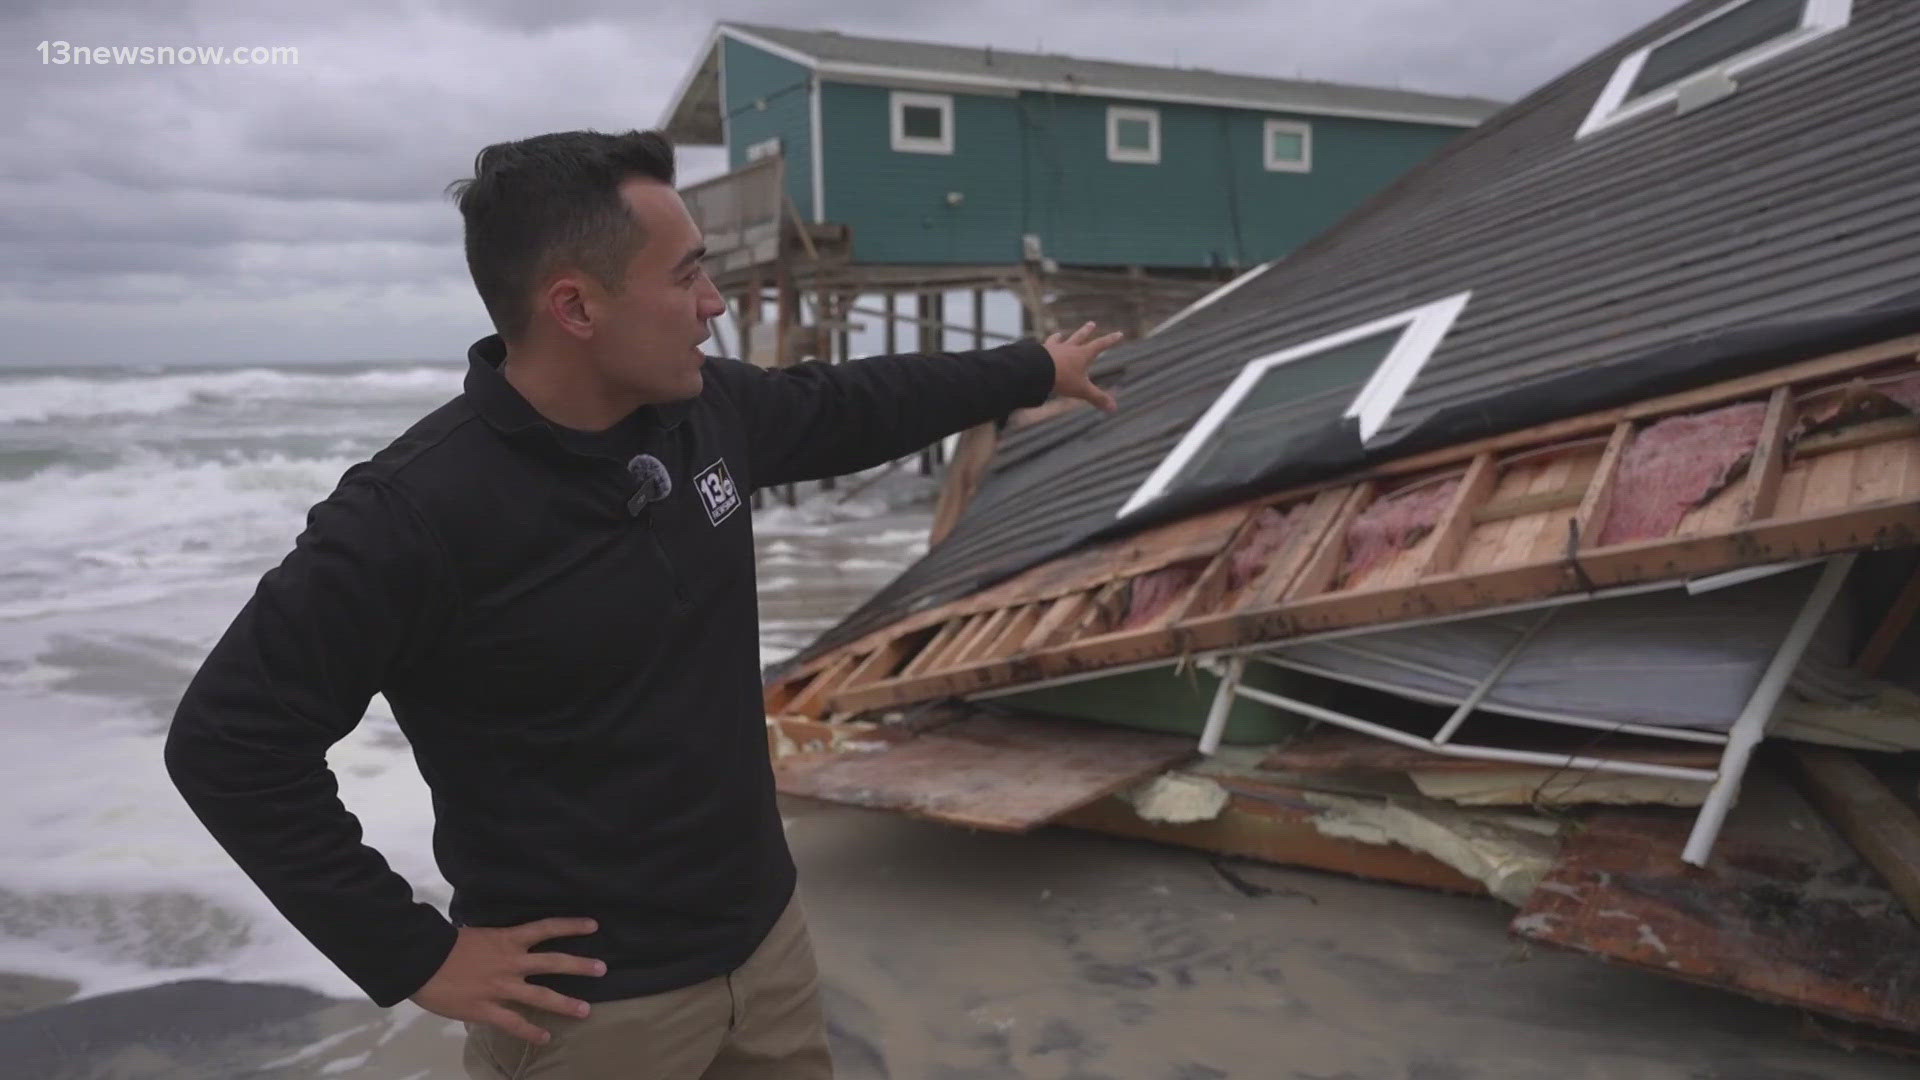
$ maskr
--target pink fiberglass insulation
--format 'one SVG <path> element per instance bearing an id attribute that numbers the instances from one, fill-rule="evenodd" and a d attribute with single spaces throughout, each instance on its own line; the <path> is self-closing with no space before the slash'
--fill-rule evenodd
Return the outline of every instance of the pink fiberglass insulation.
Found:
<path id="1" fill-rule="evenodd" d="M 1249 534 L 1232 556 L 1228 570 L 1227 594 L 1236 594 L 1258 577 L 1275 555 L 1283 549 L 1297 529 L 1301 518 L 1311 503 L 1304 500 L 1285 513 L 1271 507 L 1261 510 L 1251 527 Z"/>
<path id="2" fill-rule="evenodd" d="M 1189 560 L 1138 576 L 1132 582 L 1127 613 L 1120 629 L 1131 629 L 1149 622 L 1162 613 L 1195 582 L 1204 571 L 1207 560 Z"/>
<path id="3" fill-rule="evenodd" d="M 1380 563 L 1418 544 L 1435 526 L 1458 490 L 1460 479 L 1424 485 L 1374 502 L 1357 516 L 1347 532 L 1347 553 L 1342 572 L 1342 580 L 1349 581 Z"/>
<path id="4" fill-rule="evenodd" d="M 1621 457 L 1604 526 L 1597 543 L 1607 545 L 1668 536 L 1687 513 L 1723 488 L 1735 467 L 1746 460 L 1757 442 L 1767 409 L 1764 403 L 1752 402 L 1662 420 L 1638 432 Z"/>

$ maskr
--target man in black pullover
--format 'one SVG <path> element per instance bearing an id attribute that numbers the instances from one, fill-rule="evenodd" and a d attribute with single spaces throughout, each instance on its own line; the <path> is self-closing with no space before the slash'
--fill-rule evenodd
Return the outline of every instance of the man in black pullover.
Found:
<path id="1" fill-rule="evenodd" d="M 498 333 L 473 345 L 463 392 L 344 475 L 208 656 L 180 703 L 165 747 L 168 771 L 194 812 L 287 919 L 382 1007 L 405 1000 L 468 1025 L 465 1067 L 473 1077 L 821 1077 L 830 1075 L 812 956 L 775 798 L 762 709 L 749 493 L 757 488 L 859 471 L 1058 392 L 1114 409 L 1086 368 L 1120 337 L 1079 333 L 969 354 L 887 357 L 769 371 L 699 352 L 725 303 L 703 271 L 701 236 L 674 189 L 673 149 L 659 134 L 573 132 L 488 147 L 457 188 L 471 274 Z M 385 692 L 433 795 L 437 863 L 454 889 L 449 920 L 414 897 L 341 804 L 325 751 L 357 725 L 373 693 Z"/>

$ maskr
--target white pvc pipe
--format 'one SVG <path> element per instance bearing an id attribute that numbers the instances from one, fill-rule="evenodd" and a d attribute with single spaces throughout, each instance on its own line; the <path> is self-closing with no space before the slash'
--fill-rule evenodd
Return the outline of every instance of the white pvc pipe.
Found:
<path id="1" fill-rule="evenodd" d="M 1509 647 L 1496 664 L 1460 704 L 1432 740 L 1436 744 L 1445 744 L 1475 710 L 1528 645 L 1560 609 L 1549 607 Z"/>
<path id="2" fill-rule="evenodd" d="M 1220 681 L 1199 742 L 1199 753 L 1210 756 L 1217 752 L 1246 662 L 1245 656 L 1236 656 L 1225 665 L 1225 671 L 1219 673 Z"/>
<path id="3" fill-rule="evenodd" d="M 1857 557 L 1850 554 L 1830 559 L 1786 636 L 1729 733 L 1729 740 L 1718 771 L 1719 775 L 1696 819 L 1683 852 L 1684 862 L 1704 867 L 1736 797 L 1754 747 L 1764 738 L 1788 681 L 1838 594 Z"/>
<path id="4" fill-rule="evenodd" d="M 1495 703 L 1482 703 L 1482 711 L 1565 726 L 1722 746 L 1729 740 L 1723 733 L 1676 727 L 1665 727 L 1622 721 L 1607 721 Z M 1263 662 L 1320 677 L 1378 690 L 1393 695 L 1437 705 L 1453 706 L 1458 704 L 1459 698 L 1363 677 L 1350 675 L 1291 659 L 1269 656 L 1257 656 Z"/>
<path id="5" fill-rule="evenodd" d="M 1687 580 L 1685 587 L 1689 595 L 1697 595 L 1789 572 L 1818 563 L 1819 559 L 1791 562 L 1744 568 Z"/>
<path id="6" fill-rule="evenodd" d="M 1681 780 L 1712 781 L 1716 777 L 1715 771 L 1645 763 L 1457 744 L 1435 744 L 1433 740 L 1322 707 L 1255 688 L 1238 686 L 1236 692 L 1240 696 L 1407 746 L 1451 757 L 1498 761 L 1557 768 L 1613 772 Z"/>

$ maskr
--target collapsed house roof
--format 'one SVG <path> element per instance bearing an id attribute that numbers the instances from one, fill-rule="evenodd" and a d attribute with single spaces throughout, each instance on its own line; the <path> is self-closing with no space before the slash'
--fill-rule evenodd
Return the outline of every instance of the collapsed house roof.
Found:
<path id="1" fill-rule="evenodd" d="M 943 543 L 769 682 L 767 703 L 781 791 L 1004 831 L 1063 824 L 1436 888 L 1482 891 L 1518 906 L 1515 934 L 1834 1016 L 1920 1035 L 1920 971 L 1892 962 L 1920 941 L 1920 828 L 1913 759 L 1830 749 L 1920 749 L 1920 697 L 1873 676 L 1920 649 L 1920 219 L 1913 215 L 1920 7 L 1894 0 L 1716 0 L 1687 5 L 1465 137 L 1324 237 L 1108 360 L 1125 411 L 1112 420 L 1083 411 L 1009 427 L 983 488 Z M 1759 745 L 1771 734 L 1827 747 Z"/>
<path id="2" fill-rule="evenodd" d="M 1625 74 L 1692 42 L 1694 29 L 1728 6 L 1721 0 L 1683 5 L 1466 134 L 1326 234 L 1167 331 L 1109 353 L 1107 382 L 1123 403 L 1117 417 L 1077 411 L 1005 435 L 977 496 L 941 544 L 794 660 L 799 665 L 915 613 L 975 592 L 1098 536 L 1112 536 L 1195 507 L 1194 497 L 1142 498 L 1171 455 L 1255 364 L 1333 343 L 1367 346 L 1365 331 L 1408 329 L 1364 387 L 1334 385 L 1285 416 L 1293 436 L 1256 463 L 1215 475 L 1212 493 L 1296 484 L 1473 437 L 1573 415 L 1920 328 L 1920 216 L 1911 213 L 1920 180 L 1905 164 L 1919 155 L 1920 8 L 1893 0 L 1852 0 L 1844 23 L 1795 30 L 1710 95 L 1683 87 L 1645 95 L 1596 128 L 1596 112 Z M 1407 346 L 1439 309 L 1430 354 L 1408 357 Z"/>

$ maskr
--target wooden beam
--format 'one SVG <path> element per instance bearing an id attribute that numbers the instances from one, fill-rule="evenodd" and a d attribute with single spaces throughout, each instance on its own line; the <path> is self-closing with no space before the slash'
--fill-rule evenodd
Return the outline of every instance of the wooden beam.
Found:
<path id="1" fill-rule="evenodd" d="M 933 658 L 928 665 L 927 672 L 932 673 L 953 666 L 954 660 L 970 647 L 981 629 L 994 613 L 984 612 L 967 616 L 961 630 L 951 639 L 943 653 Z"/>
<path id="2" fill-rule="evenodd" d="M 978 658 L 986 659 L 1003 657 L 1021 648 L 1049 605 L 1041 602 L 1019 606 L 1015 614 L 995 636 L 993 640 L 977 653 Z"/>
<path id="3" fill-rule="evenodd" d="M 1717 405 L 1770 393 L 1773 388 L 1843 375 L 1895 359 L 1915 360 L 1920 351 L 1920 335 L 1910 335 L 1768 370 L 1753 375 L 1608 410 L 1588 414 L 1452 446 L 1382 464 L 1364 475 L 1382 477 L 1422 472 L 1463 461 L 1488 451 L 1497 454 L 1604 431 L 1624 421 L 1643 421 L 1673 414 L 1694 412 Z"/>
<path id="4" fill-rule="evenodd" d="M 1359 626 L 1422 620 L 1587 591 L 1588 586 L 1569 580 L 1562 558 L 1473 573 L 1454 573 L 1387 588 L 1292 597 L 1271 608 L 1216 613 L 1157 630 L 1107 634 L 1081 644 L 1069 642 L 1022 657 L 985 663 L 935 676 L 904 678 L 842 692 L 835 705 L 854 711 L 975 692 L 1123 664 L 1169 659 L 1188 652 L 1280 641 L 1300 634 Z M 1803 518 L 1765 521 L 1720 532 L 1615 545 L 1583 555 L 1581 562 L 1594 588 L 1672 580 L 1760 564 L 1799 560 L 1852 550 L 1920 544 L 1920 500 L 1850 507 Z"/>
<path id="5" fill-rule="evenodd" d="M 1347 553 L 1347 533 L 1354 520 L 1373 500 L 1379 488 L 1375 481 L 1362 481 L 1351 488 L 1342 503 L 1339 511 L 1317 538 L 1314 551 L 1285 595 L 1289 602 L 1320 595 L 1333 587 Z"/>
<path id="6" fill-rule="evenodd" d="M 1762 428 L 1749 463 L 1741 516 L 1741 521 L 1752 521 L 1772 516 L 1783 470 L 1787 434 L 1792 424 L 1793 404 L 1791 387 L 1776 387 L 1770 396 Z"/>
<path id="7" fill-rule="evenodd" d="M 1916 613 L 1920 611 L 1920 567 L 1916 569 L 1894 601 L 1855 661 L 1855 668 L 1869 676 L 1876 676 L 1884 665 L 1894 646 L 1912 623 Z"/>
<path id="8" fill-rule="evenodd" d="M 1343 505 L 1353 492 L 1336 488 L 1320 492 L 1294 525 L 1281 547 L 1273 552 L 1266 567 L 1242 589 L 1241 597 L 1231 608 L 1257 608 L 1271 605 L 1293 585 L 1314 554 L 1327 529 L 1340 514 Z"/>
<path id="9" fill-rule="evenodd" d="M 1631 420 L 1620 420 L 1614 427 L 1608 443 L 1574 519 L 1574 531 L 1580 550 L 1590 549 L 1597 544 L 1598 534 L 1604 527 L 1611 505 L 1611 498 L 1621 461 L 1631 441 L 1635 426 Z"/>
<path id="10" fill-rule="evenodd" d="M 1439 520 L 1425 561 L 1417 575 L 1422 577 L 1453 570 L 1478 520 L 1477 513 L 1497 486 L 1500 473 L 1498 459 L 1490 453 L 1474 457 L 1456 491 L 1452 501 Z"/>
<path id="11" fill-rule="evenodd" d="M 1823 747 L 1795 746 L 1793 752 L 1808 796 L 1885 879 L 1911 915 L 1920 922 L 1920 817 L 1849 752 Z"/>
<path id="12" fill-rule="evenodd" d="M 1075 621 L 1068 638 L 1077 637 L 1090 631 L 1101 633 L 1106 632 L 1102 623 L 1109 625 L 1117 623 L 1123 613 L 1118 607 L 1116 601 L 1129 584 L 1129 580 L 1111 580 L 1091 594 L 1091 600 L 1084 614 Z"/>
<path id="13" fill-rule="evenodd" d="M 866 658 L 848 677 L 844 685 L 857 685 L 891 677 L 914 651 L 913 635 L 901 635 L 872 651 Z"/>
<path id="14" fill-rule="evenodd" d="M 1206 610 L 1214 606 L 1223 594 L 1230 578 L 1233 558 L 1252 533 L 1265 508 L 1255 507 L 1248 512 L 1224 545 L 1211 559 L 1193 584 L 1156 622 L 1167 624 L 1181 621 L 1196 612 Z"/>
<path id="15" fill-rule="evenodd" d="M 846 678 L 856 667 L 856 658 L 848 655 L 816 677 L 791 700 L 784 712 L 809 716 L 818 716 L 830 692 L 839 689 Z"/>
<path id="16" fill-rule="evenodd" d="M 1015 651 L 1019 653 L 1047 646 L 1065 627 L 1069 621 L 1081 615 L 1093 599 L 1089 590 L 1061 596 L 1049 602 L 1043 615 Z"/>
<path id="17" fill-rule="evenodd" d="M 1793 449 L 1795 459 L 1799 460 L 1920 434 L 1920 417 L 1900 416 L 1865 422 L 1837 430 L 1808 436 L 1796 442 Z"/>
<path id="18" fill-rule="evenodd" d="M 990 422 L 969 428 L 962 434 L 953 459 L 942 482 L 929 535 L 929 547 L 937 546 L 951 533 L 979 488 L 990 465 L 998 440 L 998 428 Z"/>
<path id="19" fill-rule="evenodd" d="M 1020 340 L 1017 336 L 959 324 L 953 324 L 935 320 L 930 317 L 907 316 L 888 310 L 861 306 L 848 306 L 844 310 L 850 313 L 872 316 L 924 327 L 970 334 L 981 343 L 974 348 L 984 347 L 984 339 L 990 339 L 997 342 L 1010 342 Z"/>
<path id="20" fill-rule="evenodd" d="M 911 677 L 924 672 L 959 632 L 965 620 L 956 618 L 942 625 L 926 645 L 897 677 Z"/>
<path id="21" fill-rule="evenodd" d="M 970 663 L 997 639 L 998 634 L 1015 613 L 1013 608 L 1002 608 L 987 616 L 965 646 L 958 646 L 943 666 L 956 667 Z"/>
<path id="22" fill-rule="evenodd" d="M 1483 505 L 1471 512 L 1472 524 L 1480 525 L 1562 508 L 1574 508 L 1582 505 L 1591 482 L 1584 482 L 1549 491 L 1526 494 Z"/>

